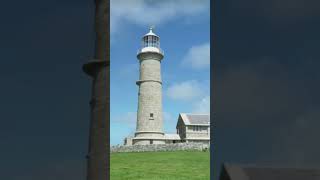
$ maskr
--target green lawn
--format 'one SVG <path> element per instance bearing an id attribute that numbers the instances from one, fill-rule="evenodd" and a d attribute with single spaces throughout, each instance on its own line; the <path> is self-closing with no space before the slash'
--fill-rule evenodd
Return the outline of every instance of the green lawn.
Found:
<path id="1" fill-rule="evenodd" d="M 210 174 L 210 157 L 209 152 L 196 152 L 177 151 L 173 152 L 152 152 L 130 153 L 112 153 L 110 160 L 110 166 L 111 180 L 209 180 Z"/>

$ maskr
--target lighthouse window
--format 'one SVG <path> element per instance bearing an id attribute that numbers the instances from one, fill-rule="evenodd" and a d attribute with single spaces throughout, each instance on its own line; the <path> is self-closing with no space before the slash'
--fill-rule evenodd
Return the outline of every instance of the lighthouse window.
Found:
<path id="1" fill-rule="evenodd" d="M 154 118 L 153 113 L 150 113 L 149 121 L 150 120 L 154 120 Z"/>
<path id="2" fill-rule="evenodd" d="M 144 41 L 144 47 L 148 46 L 147 45 L 147 40 L 145 36 Z"/>

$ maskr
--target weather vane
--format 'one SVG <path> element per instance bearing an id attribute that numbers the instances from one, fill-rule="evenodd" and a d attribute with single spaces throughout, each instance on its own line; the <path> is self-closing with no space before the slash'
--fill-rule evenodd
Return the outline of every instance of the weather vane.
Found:
<path id="1" fill-rule="evenodd" d="M 150 27 L 151 28 L 149 29 L 153 31 L 155 29 L 155 25 L 151 25 Z"/>

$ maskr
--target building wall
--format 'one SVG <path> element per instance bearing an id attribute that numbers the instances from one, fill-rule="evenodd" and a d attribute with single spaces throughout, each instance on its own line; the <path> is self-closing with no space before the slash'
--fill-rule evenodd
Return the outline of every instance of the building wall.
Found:
<path id="1" fill-rule="evenodd" d="M 206 139 L 210 139 L 210 126 L 197 126 L 199 127 L 196 131 L 196 126 L 190 125 L 185 125 L 181 117 L 179 116 L 177 125 L 176 127 L 179 135 L 181 139 L 181 142 L 187 142 L 202 143 L 207 144 L 211 141 L 209 140 Z M 194 140 L 191 140 L 192 139 Z"/>
<path id="2" fill-rule="evenodd" d="M 125 145 L 129 146 L 133 145 L 133 138 L 131 137 L 127 137 L 126 139 L 125 137 L 124 144 Z"/>
<path id="3" fill-rule="evenodd" d="M 187 140 L 189 138 L 206 138 L 210 137 L 210 133 L 208 129 L 208 126 L 187 126 L 186 136 Z M 198 131 L 194 129 L 196 128 L 194 127 L 199 127 L 198 130 Z"/>
<path id="4" fill-rule="evenodd" d="M 177 127 L 176 126 L 179 135 L 182 141 L 183 140 L 186 138 L 186 127 L 183 122 L 180 116 L 179 116 L 178 120 Z"/>

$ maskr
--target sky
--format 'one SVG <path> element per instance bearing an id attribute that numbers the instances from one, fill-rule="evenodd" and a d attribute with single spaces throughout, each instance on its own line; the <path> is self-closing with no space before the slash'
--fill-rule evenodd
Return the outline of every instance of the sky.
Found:
<path id="1" fill-rule="evenodd" d="M 136 55 L 141 43 L 141 39 L 145 33 L 149 33 L 149 26 L 155 26 L 154 32 L 160 37 L 161 47 L 164 51 L 165 55 L 161 63 L 163 102 L 164 133 L 176 133 L 175 129 L 179 113 L 187 112 L 190 113 L 210 113 L 210 11 L 209 0 L 204 0 L 196 1 L 192 0 L 162 1 L 161 2 L 142 0 L 111 0 L 110 12 L 111 23 L 110 76 L 111 81 L 110 86 L 110 108 L 110 126 L 111 130 L 110 135 L 110 141 L 111 145 L 122 144 L 125 137 L 134 135 L 136 124 L 136 116 L 138 101 L 138 87 L 135 83 L 139 78 L 139 62 Z"/>

